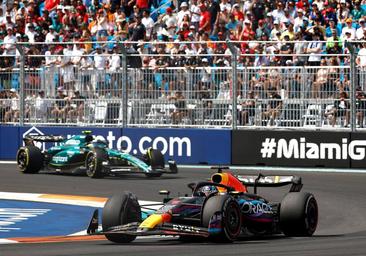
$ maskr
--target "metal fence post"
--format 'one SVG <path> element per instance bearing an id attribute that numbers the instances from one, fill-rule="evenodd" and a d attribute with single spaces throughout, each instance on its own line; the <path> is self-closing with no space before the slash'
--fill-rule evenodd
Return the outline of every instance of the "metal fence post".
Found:
<path id="1" fill-rule="evenodd" d="M 235 130 L 237 129 L 237 81 L 238 81 L 237 76 L 237 58 L 238 52 L 236 48 L 232 42 L 231 41 L 227 41 L 228 48 L 229 48 L 232 55 L 231 57 L 232 63 L 232 129 Z"/>
<path id="2" fill-rule="evenodd" d="M 19 60 L 20 62 L 19 73 L 20 71 L 19 78 L 20 82 L 19 89 L 20 87 L 19 94 L 19 125 L 22 126 L 24 125 L 24 117 L 25 111 L 24 113 L 25 105 L 25 73 L 24 75 L 25 69 L 25 60 L 24 55 L 23 46 L 19 44 L 14 45 L 20 54 Z"/>
<path id="3" fill-rule="evenodd" d="M 351 131 L 354 132 L 356 131 L 356 107 L 355 94 L 357 83 L 356 63 L 356 59 L 357 51 L 356 53 L 356 48 L 355 44 L 350 42 L 346 42 L 345 45 L 348 49 L 350 53 L 350 75 L 351 83 L 350 98 L 351 102 L 350 106 L 351 110 L 350 112 L 351 118 Z"/>
<path id="4" fill-rule="evenodd" d="M 128 108 L 128 97 L 127 92 L 128 94 L 127 85 L 127 78 L 128 76 L 127 71 L 128 73 L 127 66 L 127 53 L 124 44 L 121 43 L 120 46 L 121 46 L 122 60 L 122 77 L 121 81 L 122 91 L 122 127 L 126 127 L 127 125 L 128 120 L 127 116 Z"/>

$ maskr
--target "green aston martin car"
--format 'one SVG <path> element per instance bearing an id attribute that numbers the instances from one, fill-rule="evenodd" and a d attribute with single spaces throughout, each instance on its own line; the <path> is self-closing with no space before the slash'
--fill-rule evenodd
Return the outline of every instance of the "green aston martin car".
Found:
<path id="1" fill-rule="evenodd" d="M 165 162 L 164 157 L 159 150 L 151 148 L 148 149 L 146 154 L 139 157 L 132 155 L 122 151 L 108 148 L 107 141 L 94 138 L 90 131 L 86 131 L 81 135 L 76 135 L 68 139 L 61 136 L 49 135 L 36 135 L 28 136 L 23 139 L 25 146 L 19 148 L 16 157 L 17 164 L 21 172 L 26 173 L 37 173 L 41 170 L 51 170 L 62 173 L 85 174 L 92 178 L 101 178 L 107 176 L 115 176 L 127 173 L 139 173 L 144 174 L 149 177 L 159 177 L 164 173 L 168 173 L 173 174 L 179 172 L 176 163 L 172 160 L 168 160 L 168 168 L 165 167 Z M 51 142 L 56 145 L 44 151 L 35 146 L 35 142 Z"/>

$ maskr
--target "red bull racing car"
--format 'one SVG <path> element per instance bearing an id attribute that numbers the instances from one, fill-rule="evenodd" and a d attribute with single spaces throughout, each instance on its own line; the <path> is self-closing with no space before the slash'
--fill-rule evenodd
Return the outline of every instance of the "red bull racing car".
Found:
<path id="1" fill-rule="evenodd" d="M 104 206 L 102 217 L 102 231 L 98 227 L 98 211 L 96 210 L 87 230 L 89 235 L 104 234 L 108 240 L 118 243 L 127 243 L 133 241 L 138 236 L 161 235 L 169 235 L 178 236 L 183 239 L 195 237 L 202 237 L 218 242 L 231 242 L 241 237 L 281 234 L 288 236 L 310 236 L 315 232 L 318 221 L 318 208 L 316 199 L 311 193 L 301 192 L 302 186 L 301 178 L 294 176 L 250 176 L 234 175 L 230 172 L 219 168 L 217 173 L 213 174 L 210 180 L 196 183 L 189 184 L 193 195 L 174 198 L 169 198 L 168 191 L 161 192 L 167 195 L 162 206 L 157 210 L 153 210 L 154 205 L 139 205 L 137 197 L 129 192 L 122 192 L 111 197 Z M 276 187 L 290 185 L 290 189 L 280 202 L 271 202 L 257 194 L 258 187 Z M 253 187 L 253 193 L 248 192 L 248 187 Z"/>

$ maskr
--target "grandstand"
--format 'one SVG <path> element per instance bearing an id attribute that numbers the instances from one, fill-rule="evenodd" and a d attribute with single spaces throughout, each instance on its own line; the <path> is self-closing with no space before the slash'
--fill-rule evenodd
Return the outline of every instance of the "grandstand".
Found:
<path id="1" fill-rule="evenodd" d="M 219 1 L 143 0 L 131 1 L 121 6 L 118 1 L 85 1 L 61 0 L 47 1 L 30 0 L 26 1 L 8 1 L 0 10 L 0 122 L 11 125 L 21 123 L 55 125 L 114 125 L 155 127 L 166 126 L 248 128 L 268 128 L 351 129 L 364 127 L 365 104 L 366 30 L 366 6 L 363 1 L 336 0 L 332 1 L 315 0 L 311 1 L 237 1 L 223 0 Z M 356 50 L 351 54 L 347 41 Z"/>

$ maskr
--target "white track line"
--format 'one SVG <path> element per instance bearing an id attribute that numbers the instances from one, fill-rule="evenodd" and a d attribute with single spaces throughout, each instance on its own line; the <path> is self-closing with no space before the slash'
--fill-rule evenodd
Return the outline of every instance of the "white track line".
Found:
<path id="1" fill-rule="evenodd" d="M 240 166 L 220 165 L 223 166 L 227 166 L 231 169 L 234 170 L 238 170 L 261 171 L 280 171 L 303 172 L 308 172 L 339 173 L 366 173 L 366 169 L 346 168 L 330 168 L 308 167 L 287 167 L 265 166 Z M 197 169 L 209 169 L 212 167 L 210 166 L 215 166 L 217 165 L 178 165 L 178 168 Z M 16 161 L 0 161 L 0 164 L 16 164 Z"/>

